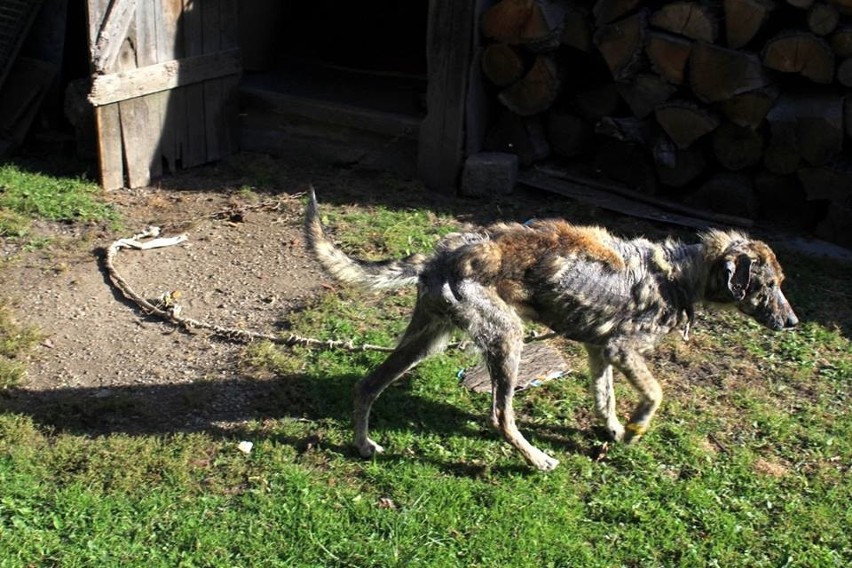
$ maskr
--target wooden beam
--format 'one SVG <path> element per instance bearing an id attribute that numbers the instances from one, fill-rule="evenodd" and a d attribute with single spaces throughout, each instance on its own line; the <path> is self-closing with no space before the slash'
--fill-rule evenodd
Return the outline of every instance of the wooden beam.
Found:
<path id="1" fill-rule="evenodd" d="M 241 68 L 238 48 L 207 55 L 203 55 L 177 60 L 173 60 L 158 64 L 107 75 L 101 75 L 94 78 L 89 100 L 95 107 L 205 81 L 209 79 L 240 73 Z"/>
<path id="2" fill-rule="evenodd" d="M 115 0 L 100 25 L 97 36 L 91 47 L 91 57 L 94 68 L 97 73 L 105 73 L 114 68 L 116 60 L 120 52 L 123 41 L 136 15 L 137 0 Z"/>
<path id="3" fill-rule="evenodd" d="M 427 92 L 427 115 L 421 126 L 418 153 L 418 174 L 429 189 L 446 194 L 454 194 L 457 190 L 459 178 L 464 159 L 465 135 L 465 107 L 473 42 L 475 2 L 446 2 L 439 0 L 430 0 L 428 13 L 427 62 L 428 85 Z"/>

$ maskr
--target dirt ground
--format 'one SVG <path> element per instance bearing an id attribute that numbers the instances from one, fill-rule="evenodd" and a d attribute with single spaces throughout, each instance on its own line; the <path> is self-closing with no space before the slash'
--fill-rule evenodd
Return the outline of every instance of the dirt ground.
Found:
<path id="1" fill-rule="evenodd" d="M 22 323 L 36 326 L 45 337 L 28 359 L 26 381 L 18 388 L 0 393 L 0 407 L 33 415 L 41 422 L 61 428 L 102 431 L 165 431 L 221 428 L 262 416 L 275 387 L 270 383 L 240 376 L 239 357 L 244 345 L 214 338 L 205 332 L 187 334 L 142 313 L 110 284 L 103 263 L 103 250 L 116 238 L 128 237 L 150 225 L 160 226 L 164 236 L 186 233 L 190 240 L 178 246 L 144 251 L 125 251 L 118 256 L 115 266 L 140 296 L 152 300 L 169 291 L 180 290 L 184 317 L 270 334 L 286 328 L 288 314 L 313 298 L 327 279 L 302 248 L 302 192 L 313 183 L 322 202 L 368 206 L 379 204 L 386 207 L 425 206 L 458 214 L 460 220 L 483 223 L 498 219 L 559 213 L 560 202 L 523 195 L 492 203 L 446 199 L 426 192 L 420 184 L 377 173 L 308 164 L 291 164 L 260 156 L 242 156 L 232 161 L 187 171 L 165 179 L 155 187 L 111 192 L 107 197 L 121 212 L 125 228 L 118 233 L 102 227 L 38 222 L 34 228 L 38 236 L 51 239 L 49 247 L 26 252 L 6 243 L 0 254 L 13 259 L 0 274 L 0 296 Z M 276 207 L 251 208 L 271 201 Z"/>
<path id="2" fill-rule="evenodd" d="M 271 333 L 287 328 L 288 314 L 316 296 L 327 279 L 303 249 L 301 234 L 302 192 L 313 183 L 322 202 L 392 207 L 425 206 L 454 213 L 463 222 L 486 223 L 494 220 L 567 215 L 576 222 L 604 224 L 619 232 L 658 236 L 664 229 L 638 220 L 611 215 L 555 197 L 520 192 L 494 203 L 450 199 L 430 194 L 418 184 L 377 173 L 273 160 L 262 156 L 243 156 L 220 164 L 196 169 L 167 178 L 155 187 L 111 192 L 109 198 L 121 212 L 125 227 L 119 234 L 103 227 L 39 223 L 35 232 L 52 240 L 43 250 L 21 251 L 7 243 L 0 254 L 13 259 L 0 274 L 0 296 L 23 323 L 37 326 L 45 338 L 29 357 L 27 378 L 20 387 L 0 393 L 0 409 L 23 412 L 55 428 L 85 431 L 165 432 L 179 430 L 228 429 L 244 421 L 268 416 L 276 384 L 243 376 L 238 365 L 243 345 L 214 338 L 204 332 L 188 334 L 143 314 L 111 286 L 103 265 L 103 250 L 116 238 L 127 237 L 149 225 L 159 225 L 166 236 L 186 232 L 190 240 L 179 246 L 120 254 L 115 267 L 144 298 L 154 299 L 169 291 L 180 290 L 184 316 L 221 325 Z M 271 202 L 278 206 L 252 209 L 252 205 Z"/>

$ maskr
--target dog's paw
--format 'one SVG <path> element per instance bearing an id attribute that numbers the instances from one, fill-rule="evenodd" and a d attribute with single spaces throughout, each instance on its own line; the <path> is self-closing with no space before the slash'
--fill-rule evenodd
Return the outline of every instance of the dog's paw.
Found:
<path id="1" fill-rule="evenodd" d="M 554 471 L 560 462 L 556 459 L 543 452 L 539 452 L 529 458 L 529 463 L 541 471 L 546 472 Z"/>
<path id="2" fill-rule="evenodd" d="M 368 459 L 373 457 L 373 456 L 384 452 L 384 448 L 369 438 L 364 439 L 366 440 L 356 442 L 359 453 L 363 458 Z"/>
<path id="3" fill-rule="evenodd" d="M 612 440 L 616 442 L 620 442 L 624 440 L 625 434 L 625 429 L 621 423 L 617 422 L 612 424 L 607 427 L 607 433 Z"/>
<path id="4" fill-rule="evenodd" d="M 636 443 L 642 438 L 648 429 L 647 425 L 640 424 L 631 422 L 627 424 L 622 441 L 628 445 Z"/>

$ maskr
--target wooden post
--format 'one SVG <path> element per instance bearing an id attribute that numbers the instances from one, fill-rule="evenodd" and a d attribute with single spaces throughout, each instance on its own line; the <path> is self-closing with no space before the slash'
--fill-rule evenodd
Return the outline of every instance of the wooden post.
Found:
<path id="1" fill-rule="evenodd" d="M 465 137 L 465 112 L 473 39 L 475 2 L 444 2 L 440 0 L 430 0 L 428 16 L 427 59 L 427 114 L 421 126 L 418 153 L 418 175 L 429 189 L 446 194 L 455 194 L 464 157 Z"/>

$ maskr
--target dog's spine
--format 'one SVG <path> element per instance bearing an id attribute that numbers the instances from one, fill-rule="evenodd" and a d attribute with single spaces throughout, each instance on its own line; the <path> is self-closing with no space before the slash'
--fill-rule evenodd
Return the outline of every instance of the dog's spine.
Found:
<path id="1" fill-rule="evenodd" d="M 426 259 L 423 255 L 416 254 L 401 260 L 368 261 L 351 257 L 338 248 L 327 236 L 321 221 L 314 189 L 310 187 L 308 192 L 309 198 L 305 219 L 304 233 L 309 249 L 327 272 L 340 282 L 355 284 L 374 289 L 389 289 L 415 285 Z"/>

